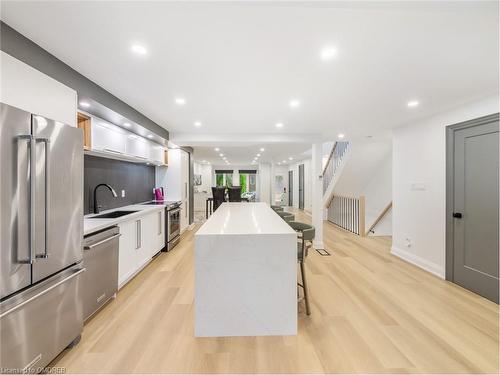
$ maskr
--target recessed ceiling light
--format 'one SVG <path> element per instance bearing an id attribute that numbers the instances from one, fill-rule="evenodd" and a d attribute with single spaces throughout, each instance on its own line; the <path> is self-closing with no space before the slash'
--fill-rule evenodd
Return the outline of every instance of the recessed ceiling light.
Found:
<path id="1" fill-rule="evenodd" d="M 90 107 L 90 103 L 89 103 L 85 101 L 81 101 L 80 103 L 79 101 L 80 106 L 84 108 L 86 108 Z"/>
<path id="2" fill-rule="evenodd" d="M 320 55 L 321 59 L 325 61 L 330 60 L 336 56 L 337 52 L 336 48 L 330 46 L 322 49 Z"/>
<path id="3" fill-rule="evenodd" d="M 300 106 L 300 101 L 295 99 L 294 99 L 290 101 L 289 104 L 290 107 L 295 108 L 299 106 Z"/>
<path id="4" fill-rule="evenodd" d="M 266 150 L 264 148 L 260 148 L 260 151 L 263 152 Z"/>
<path id="5" fill-rule="evenodd" d="M 131 48 L 132 52 L 136 53 L 138 55 L 145 55 L 147 54 L 147 50 L 144 46 L 137 44 L 135 44 L 131 46 Z"/>
<path id="6" fill-rule="evenodd" d="M 216 148 L 214 149 L 216 152 L 220 151 L 220 148 Z"/>
<path id="7" fill-rule="evenodd" d="M 281 163 L 279 162 L 276 164 L 281 165 Z"/>
<path id="8" fill-rule="evenodd" d="M 255 156 L 259 157 L 262 155 L 260 154 L 258 154 Z"/>
<path id="9" fill-rule="evenodd" d="M 202 160 L 203 163 L 206 163 L 206 160 Z"/>
<path id="10" fill-rule="evenodd" d="M 131 124 L 127 122 L 126 122 L 122 124 L 124 125 L 122 126 L 128 127 L 126 128 L 131 127 Z"/>
<path id="11" fill-rule="evenodd" d="M 132 139 L 135 139 L 139 137 L 136 135 L 129 135 L 128 137 Z"/>
<path id="12" fill-rule="evenodd" d="M 153 138 L 153 135 L 150 134 L 146 136 L 149 138 Z"/>
<path id="13" fill-rule="evenodd" d="M 282 163 L 286 163 L 286 160 L 283 160 Z"/>
<path id="14" fill-rule="evenodd" d="M 274 125 L 278 128 L 281 128 L 285 125 L 283 123 L 279 122 Z"/>
<path id="15" fill-rule="evenodd" d="M 346 136 L 342 133 L 341 133 L 337 135 L 339 136 L 337 137 L 340 139 L 342 139 Z"/>
<path id="16" fill-rule="evenodd" d="M 222 157 L 225 155 L 222 153 L 220 153 L 219 156 Z"/>
<path id="17" fill-rule="evenodd" d="M 420 103 L 416 100 L 412 100 L 408 102 L 407 105 L 407 106 L 411 108 L 412 107 L 417 107 L 419 104 Z"/>
<path id="18" fill-rule="evenodd" d="M 179 105 L 184 105 L 186 102 L 187 101 L 183 98 L 178 97 L 180 98 L 175 98 L 175 103 Z"/>
<path id="19" fill-rule="evenodd" d="M 293 157 L 290 157 L 287 159 L 292 160 L 293 160 Z"/>
<path id="20" fill-rule="evenodd" d="M 199 127 L 201 127 L 202 123 L 198 121 L 197 120 L 194 124 L 194 126 Z"/>

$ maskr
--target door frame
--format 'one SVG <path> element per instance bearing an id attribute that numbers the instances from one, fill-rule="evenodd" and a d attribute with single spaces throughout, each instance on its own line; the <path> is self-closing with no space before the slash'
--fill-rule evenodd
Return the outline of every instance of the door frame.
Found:
<path id="1" fill-rule="evenodd" d="M 293 170 L 289 170 L 288 173 L 288 206 L 294 207 L 293 206 Z"/>
<path id="2" fill-rule="evenodd" d="M 298 202 L 298 208 L 302 210 L 304 210 L 305 206 L 305 165 L 303 164 L 299 164 L 298 167 Z"/>
<path id="3" fill-rule="evenodd" d="M 493 114 L 466 121 L 446 126 L 446 211 L 446 241 L 445 264 L 445 279 L 452 282 L 454 281 L 454 220 L 452 216 L 453 212 L 454 198 L 454 140 L 456 131 L 486 124 L 497 121 L 499 121 L 499 113 Z"/>

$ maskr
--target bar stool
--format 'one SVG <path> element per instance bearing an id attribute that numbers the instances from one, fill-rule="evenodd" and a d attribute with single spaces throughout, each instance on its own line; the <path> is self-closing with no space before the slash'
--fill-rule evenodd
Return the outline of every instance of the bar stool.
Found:
<path id="1" fill-rule="evenodd" d="M 298 283 L 299 286 L 303 288 L 306 308 L 306 314 L 310 316 L 310 311 L 309 294 L 305 270 L 305 260 L 308 254 L 308 250 L 312 247 L 312 242 L 315 236 L 315 230 L 314 226 L 307 224 L 295 221 L 287 222 L 298 234 L 297 250 L 298 254 L 298 261 L 300 265 L 301 275 L 302 284 Z"/>
<path id="2" fill-rule="evenodd" d="M 294 214 L 288 212 L 280 211 L 276 211 L 277 214 L 287 222 L 294 221 L 295 219 L 295 218 Z"/>

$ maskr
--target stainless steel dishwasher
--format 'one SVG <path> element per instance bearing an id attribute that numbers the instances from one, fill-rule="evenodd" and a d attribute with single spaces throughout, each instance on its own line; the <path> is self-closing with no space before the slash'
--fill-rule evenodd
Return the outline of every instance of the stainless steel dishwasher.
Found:
<path id="1" fill-rule="evenodd" d="M 83 263 L 86 270 L 83 275 L 83 285 L 82 289 L 83 301 L 84 320 L 86 320 L 98 310 L 111 298 L 115 296 L 118 289 L 118 272 L 119 232 L 119 228 L 114 226 L 84 237 Z"/>

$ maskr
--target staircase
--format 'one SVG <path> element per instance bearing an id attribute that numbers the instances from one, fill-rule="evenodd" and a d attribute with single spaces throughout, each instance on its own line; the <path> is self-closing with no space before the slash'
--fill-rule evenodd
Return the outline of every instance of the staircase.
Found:
<path id="1" fill-rule="evenodd" d="M 379 231 L 377 226 L 391 212 L 392 202 L 391 186 L 392 174 L 391 143 L 383 140 L 356 140 L 353 142 L 335 142 L 329 155 L 323 171 L 323 207 L 325 211 L 325 219 L 343 229 L 362 236 L 373 234 L 378 235 Z M 390 230 L 383 222 L 381 229 Z M 389 221 L 385 220 L 385 223 L 390 223 L 390 217 Z"/>
<path id="2" fill-rule="evenodd" d="M 323 171 L 323 206 L 327 208 L 333 196 L 333 189 L 335 185 L 337 175 L 340 175 L 344 160 L 349 150 L 349 142 L 345 141 L 335 142 Z"/>

